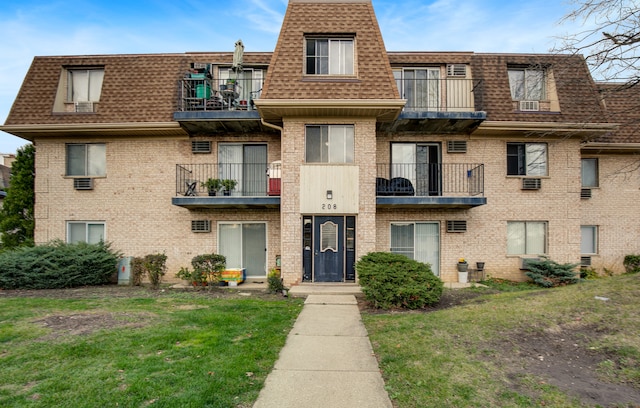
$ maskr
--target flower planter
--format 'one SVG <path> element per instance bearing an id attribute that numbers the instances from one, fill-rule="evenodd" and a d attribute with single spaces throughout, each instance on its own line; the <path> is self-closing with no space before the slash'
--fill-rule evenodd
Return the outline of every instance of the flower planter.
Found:
<path id="1" fill-rule="evenodd" d="M 468 263 L 464 262 L 465 263 L 460 262 L 457 264 L 457 268 L 459 272 L 467 272 L 468 270 Z"/>

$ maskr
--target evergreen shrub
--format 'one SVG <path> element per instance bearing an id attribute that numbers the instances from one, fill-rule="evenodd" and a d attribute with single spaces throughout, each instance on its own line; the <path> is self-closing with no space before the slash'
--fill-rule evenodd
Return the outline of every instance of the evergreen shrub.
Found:
<path id="1" fill-rule="evenodd" d="M 536 285 L 547 288 L 552 287 L 563 286 L 580 282 L 580 275 L 573 270 L 580 264 L 578 263 L 570 263 L 560 264 L 544 256 L 541 260 L 529 260 L 527 263 L 529 270 L 525 273 Z"/>
<path id="2" fill-rule="evenodd" d="M 640 272 L 640 255 L 634 255 L 636 254 L 632 255 L 626 255 L 623 261 L 623 264 L 627 273 L 636 273 Z"/>
<path id="3" fill-rule="evenodd" d="M 30 247 L 24 247 L 0 253 L 0 289 L 51 289 L 108 284 L 117 270 L 117 260 L 122 255 L 111 249 L 109 243 L 88 244 L 83 242 L 70 244 L 59 241 L 53 241 L 47 244 Z"/>
<path id="4" fill-rule="evenodd" d="M 417 309 L 438 303 L 443 292 L 443 282 L 433 274 L 430 265 L 410 259 L 403 255 L 384 252 L 373 252 L 362 257 L 356 264 L 356 268 L 365 298 L 377 308 L 386 309 L 398 308 Z"/>

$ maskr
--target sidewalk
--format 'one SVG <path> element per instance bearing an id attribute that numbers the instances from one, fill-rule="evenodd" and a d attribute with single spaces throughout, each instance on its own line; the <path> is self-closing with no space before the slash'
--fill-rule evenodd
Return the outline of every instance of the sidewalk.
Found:
<path id="1" fill-rule="evenodd" d="M 354 407 L 381 408 L 391 408 L 392 404 L 384 387 L 384 383 L 365 328 L 362 322 L 355 297 L 351 295 L 309 295 L 301 312 L 288 336 L 286 343 L 253 408 L 350 408 Z"/>

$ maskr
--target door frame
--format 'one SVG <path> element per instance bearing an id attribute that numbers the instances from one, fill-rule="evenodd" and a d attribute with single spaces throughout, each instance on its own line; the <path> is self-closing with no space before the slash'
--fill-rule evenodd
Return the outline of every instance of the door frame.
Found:
<path id="1" fill-rule="evenodd" d="M 316 244 L 320 238 L 315 233 L 320 230 L 317 224 L 317 219 L 322 218 L 342 218 L 342 231 L 338 233 L 342 235 L 342 240 L 338 239 L 342 244 L 342 278 L 340 282 L 355 282 L 356 240 L 356 230 L 357 224 L 355 215 L 341 214 L 317 214 L 315 215 L 303 215 L 302 220 L 302 248 L 303 256 L 302 261 L 303 265 L 302 278 L 302 282 L 320 282 L 316 280 Z"/>
<path id="2" fill-rule="evenodd" d="M 216 236 L 217 240 L 217 250 L 220 254 L 221 231 L 220 226 L 222 225 L 237 224 L 241 225 L 246 224 L 263 224 L 265 228 L 264 227 L 265 237 L 265 262 L 264 266 L 265 274 L 261 276 L 251 276 L 251 278 L 256 278 L 266 277 L 268 274 L 269 246 L 269 230 L 268 232 L 269 222 L 267 221 L 240 221 L 226 220 L 222 221 L 217 221 L 217 232 Z M 241 253 L 241 261 L 243 257 L 245 255 Z M 241 252 L 242 250 L 242 244 L 241 246 Z M 241 266 L 244 267 L 244 265 Z"/>

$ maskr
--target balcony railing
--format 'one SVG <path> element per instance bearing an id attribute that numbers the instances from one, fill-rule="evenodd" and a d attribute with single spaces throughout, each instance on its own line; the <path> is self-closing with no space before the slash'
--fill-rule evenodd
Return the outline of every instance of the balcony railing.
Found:
<path id="1" fill-rule="evenodd" d="M 197 76 L 183 79 L 179 81 L 178 88 L 178 111 L 185 111 L 235 110 L 254 110 L 255 108 L 253 101 L 260 98 L 263 83 L 262 79 L 215 80 L 204 77 L 205 74 L 191 74 Z M 198 77 L 197 75 L 203 76 L 202 78 Z"/>
<path id="2" fill-rule="evenodd" d="M 405 79 L 396 81 L 402 98 L 407 100 L 404 110 L 409 111 L 461 112 L 466 112 L 481 111 L 483 104 L 483 84 L 481 80 L 477 80 L 457 78 L 447 78 L 445 79 Z"/>
<path id="3" fill-rule="evenodd" d="M 383 163 L 377 165 L 376 196 L 414 196 L 418 197 L 435 196 L 482 196 L 484 192 L 484 168 L 483 164 L 464 163 L 460 164 L 456 163 L 449 164 L 435 163 Z"/>
<path id="4" fill-rule="evenodd" d="M 230 163 L 208 164 L 176 164 L 176 196 L 194 197 L 213 196 L 214 191 L 210 191 L 206 184 L 208 180 L 217 180 L 220 184 L 224 180 L 232 180 L 236 182 L 232 190 L 227 193 L 225 188 L 221 186 L 215 191 L 215 196 L 247 197 L 280 196 L 280 164 L 276 162 L 271 164 L 261 163 Z"/>

